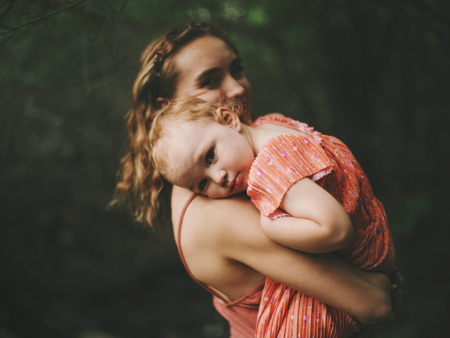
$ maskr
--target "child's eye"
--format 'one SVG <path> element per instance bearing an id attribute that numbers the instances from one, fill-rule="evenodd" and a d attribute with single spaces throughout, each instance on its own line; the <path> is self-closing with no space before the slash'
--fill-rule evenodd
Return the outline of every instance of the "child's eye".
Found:
<path id="1" fill-rule="evenodd" d="M 205 179 L 203 180 L 199 183 L 199 189 L 202 193 L 203 192 L 207 184 L 207 180 Z"/>
<path id="2" fill-rule="evenodd" d="M 215 156 L 214 148 L 213 148 L 209 150 L 205 157 L 205 161 L 210 165 L 213 163 Z"/>

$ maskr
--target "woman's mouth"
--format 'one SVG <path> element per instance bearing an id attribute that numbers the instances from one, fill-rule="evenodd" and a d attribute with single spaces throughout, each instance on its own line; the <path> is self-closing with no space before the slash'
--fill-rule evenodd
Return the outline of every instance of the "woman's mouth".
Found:
<path id="1" fill-rule="evenodd" d="M 241 104 L 243 109 L 243 113 L 249 113 L 249 99 L 246 97 L 238 97 L 240 98 L 236 98 L 240 103 Z"/>
<path id="2" fill-rule="evenodd" d="M 249 108 L 249 103 L 247 99 L 245 98 L 241 100 L 241 102 L 243 106 L 243 110 L 244 112 L 248 112 Z"/>

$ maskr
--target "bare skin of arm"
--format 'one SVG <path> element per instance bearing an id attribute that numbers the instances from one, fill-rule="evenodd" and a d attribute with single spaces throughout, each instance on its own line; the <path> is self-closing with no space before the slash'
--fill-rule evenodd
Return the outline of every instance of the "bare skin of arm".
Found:
<path id="1" fill-rule="evenodd" d="M 294 249 L 306 252 L 315 253 L 323 253 L 335 251 L 349 245 L 353 237 L 353 229 L 352 222 L 343 208 L 332 195 L 308 178 L 305 178 L 298 181 L 288 190 L 283 199 L 281 204 L 281 208 L 294 217 L 285 217 L 279 218 L 273 221 L 261 215 L 261 223 L 262 229 L 267 236 L 276 242 Z"/>
<path id="2" fill-rule="evenodd" d="M 342 260 L 330 254 L 313 254 L 303 253 L 283 246 L 269 239 L 261 230 L 259 213 L 244 194 L 225 199 L 215 200 L 199 196 L 192 201 L 187 210 L 183 221 L 181 244 L 186 261 L 192 273 L 199 280 L 217 290 L 231 301 L 239 299 L 264 280 L 266 276 L 309 295 L 354 317 L 364 324 L 374 324 L 384 321 L 392 315 L 390 296 L 390 282 L 386 276 L 376 273 L 363 273 Z M 172 216 L 175 233 L 178 227 L 179 217 L 184 205 L 193 192 L 174 186 L 172 197 Z"/>

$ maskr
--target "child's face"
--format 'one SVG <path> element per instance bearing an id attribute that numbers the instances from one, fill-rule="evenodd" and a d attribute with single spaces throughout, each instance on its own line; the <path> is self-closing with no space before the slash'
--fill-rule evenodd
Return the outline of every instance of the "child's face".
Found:
<path id="1" fill-rule="evenodd" d="M 170 169 L 166 177 L 169 182 L 197 193 L 213 198 L 223 198 L 246 190 L 249 172 L 254 159 L 254 153 L 245 136 L 233 125 L 224 125 L 214 122 L 204 125 L 197 122 L 188 122 L 177 131 L 175 137 L 170 141 L 170 154 L 168 154 L 168 164 Z"/>

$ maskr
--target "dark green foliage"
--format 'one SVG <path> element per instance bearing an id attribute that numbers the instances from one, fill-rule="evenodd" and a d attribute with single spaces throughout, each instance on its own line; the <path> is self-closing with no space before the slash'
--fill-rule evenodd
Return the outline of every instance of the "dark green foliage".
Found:
<path id="1" fill-rule="evenodd" d="M 226 323 L 213 310 L 210 296 L 188 277 L 178 257 L 170 226 L 159 228 L 154 234 L 135 225 L 127 213 L 106 209 L 114 190 L 115 176 L 125 139 L 124 116 L 130 105 L 131 87 L 141 52 L 152 39 L 180 20 L 191 19 L 214 20 L 227 29 L 238 44 L 253 90 L 253 117 L 276 111 L 305 122 L 322 132 L 340 138 L 350 147 L 370 178 L 376 195 L 385 204 L 397 251 L 397 266 L 404 276 L 405 305 L 390 326 L 367 335 L 371 337 L 444 337 L 450 334 L 447 322 L 450 294 L 446 277 L 449 265 L 448 166 L 449 151 L 450 5 L 444 1 L 421 0 L 407 1 L 314 1 L 294 0 L 272 1 L 179 0 L 125 1 L 88 0 L 76 7 L 18 29 L 13 36 L 0 26 L 0 265 L 0 337 L 137 337 L 227 337 Z M 14 27 L 78 1 L 45 1 L 17 0 L 0 23 L 4 26 Z M 10 2 L 0 0 L 0 18 Z"/>

